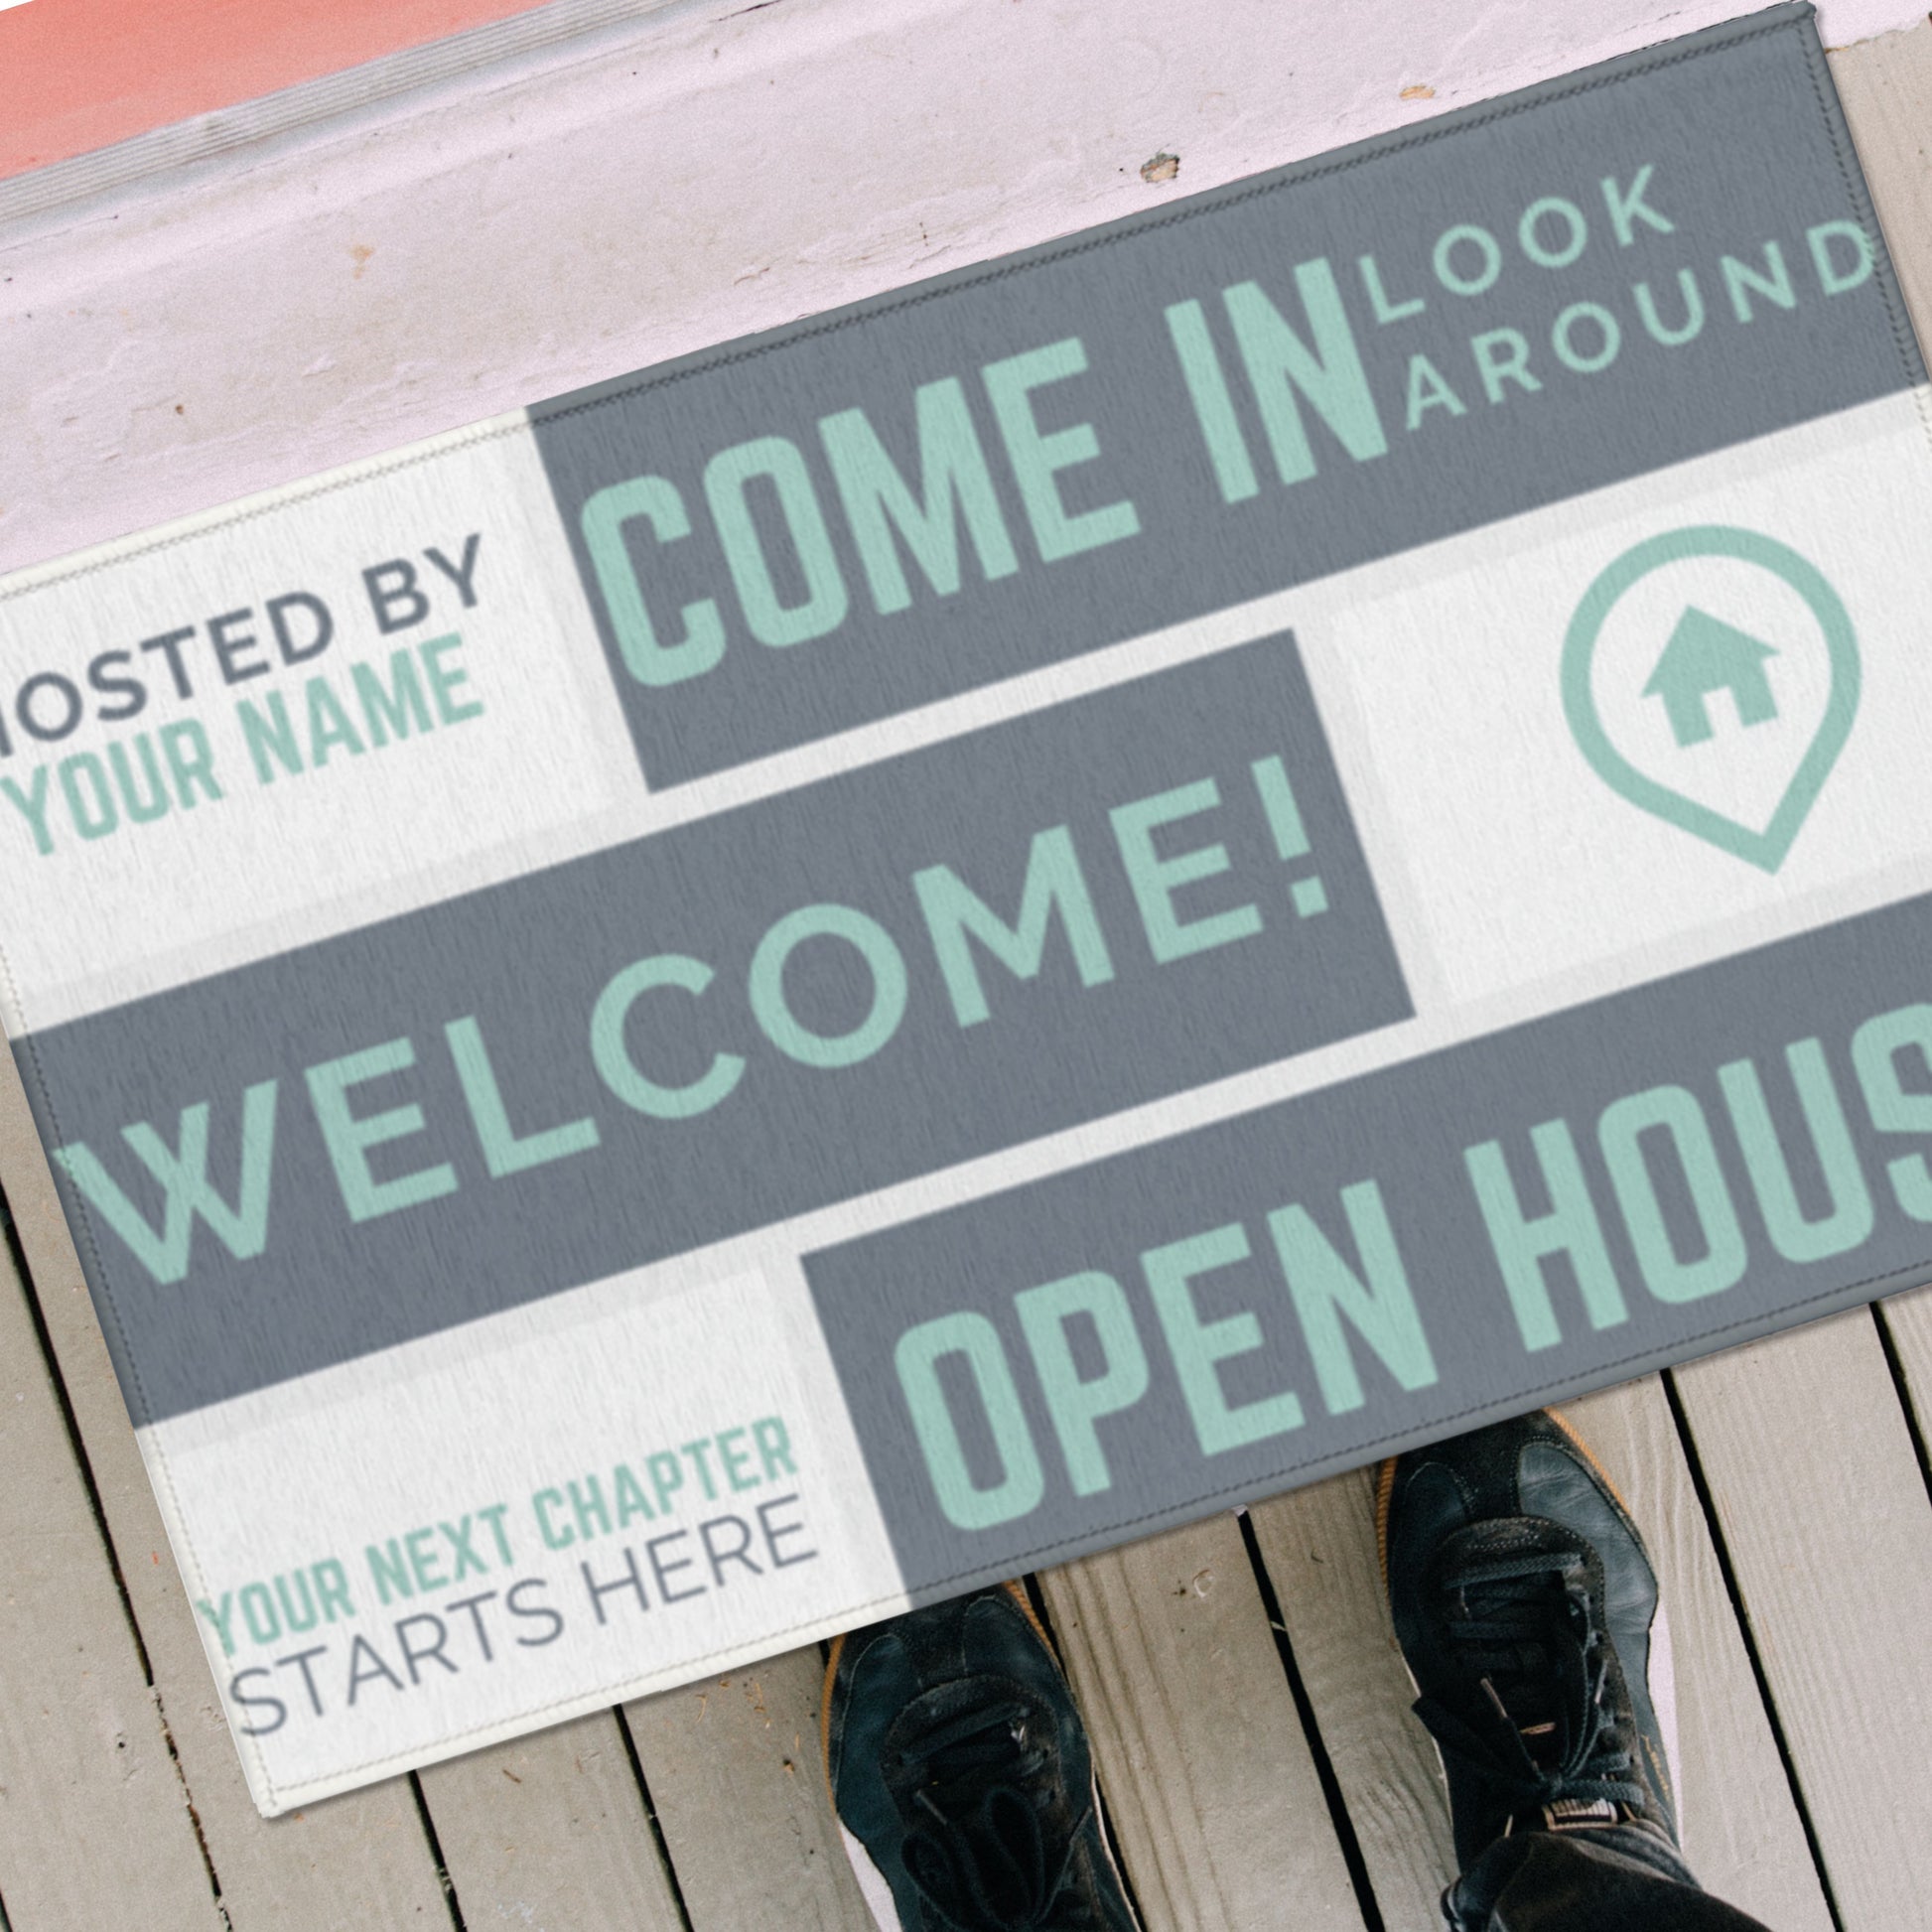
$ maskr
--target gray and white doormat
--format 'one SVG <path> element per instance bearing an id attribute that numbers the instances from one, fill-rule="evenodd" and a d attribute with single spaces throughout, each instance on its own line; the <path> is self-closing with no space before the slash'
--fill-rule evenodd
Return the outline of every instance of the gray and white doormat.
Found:
<path id="1" fill-rule="evenodd" d="M 0 585 L 0 891 L 5 1018 L 258 1803 L 270 1812 L 1221 1506 L 1864 1299 L 1932 1271 L 1932 472 L 1924 375 L 1807 9 L 1785 7 L 1372 143 L 489 423 Z"/>

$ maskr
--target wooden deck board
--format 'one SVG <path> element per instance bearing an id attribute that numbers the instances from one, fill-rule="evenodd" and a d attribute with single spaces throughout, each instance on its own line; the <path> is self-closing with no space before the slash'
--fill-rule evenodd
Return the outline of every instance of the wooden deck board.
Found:
<path id="1" fill-rule="evenodd" d="M 1932 28 L 1922 24 L 1909 32 L 1889 34 L 1830 54 L 1832 72 L 1909 309 L 1924 344 L 1932 321 Z"/>
<path id="2" fill-rule="evenodd" d="M 677 1897 L 659 1855 L 616 1715 L 607 1711 L 427 1768 L 419 1779 L 460 1908 L 469 1926 L 508 1924 L 530 1932 L 681 1932 Z"/>
<path id="3" fill-rule="evenodd" d="M 623 1710 L 692 1923 L 707 1932 L 876 1932 L 840 1841 L 821 1767 L 819 1718 L 823 1662 L 815 1646 L 680 1690 L 633 1702 Z"/>
<path id="4" fill-rule="evenodd" d="M 1932 1287 L 1890 1298 L 1879 1306 L 1879 1318 L 1898 1359 L 1906 1386 L 1906 1393 L 1922 1443 L 1932 1442 Z"/>
<path id="5" fill-rule="evenodd" d="M 1313 1714 L 1343 1795 L 1384 1922 L 1393 1928 L 1430 1927 L 1440 1916 L 1436 1900 L 1455 1873 L 1443 1779 L 1434 1744 L 1408 1708 L 1415 1695 L 1396 1642 L 1382 1586 L 1373 1525 L 1373 1470 L 1363 1468 L 1257 1506 L 1251 1516 Z"/>
<path id="6" fill-rule="evenodd" d="M 19 1927 L 58 1926 L 69 1932 L 125 1932 L 128 1899 L 144 1897 L 148 1924 L 217 1931 L 218 1915 L 187 1801 L 81 1475 L 21 1283 L 5 1244 L 0 1244 L 0 1526 L 6 1573 L 0 1588 L 0 1892 Z"/>
<path id="7" fill-rule="evenodd" d="M 1682 1838 L 1687 1862 L 1709 1890 L 1784 1932 L 1831 1932 L 1831 1917 L 1772 1726 L 1763 1703 L 1661 1380 L 1655 1376 L 1567 1405 L 1565 1410 L 1616 1484 L 1644 1535 L 1657 1571 L 1673 1642 L 1680 1741 Z"/>
<path id="8" fill-rule="evenodd" d="M 167 1724 L 234 1932 L 370 1932 L 447 1923 L 441 1887 L 407 1780 L 390 1780 L 270 1823 L 254 1810 L 148 1479 L 10 1052 L 0 1052 L 0 1185 L 9 1197 L 66 1393 L 75 1418 Z M 145 1913 L 143 1891 L 120 1901 L 129 1913 Z M 44 1932 L 67 1932 L 66 1920 L 47 1920 Z M 43 1932 L 24 1921 L 14 1932 Z"/>
<path id="9" fill-rule="evenodd" d="M 1363 1921 L 1237 1522 L 1225 1516 L 1040 1574 L 1039 1581 L 1065 1664 L 1083 1711 L 1122 1855 L 1152 1932 L 1199 1926 L 1258 1932 L 1281 1925 L 1290 1900 L 1297 1926 L 1315 1932 L 1360 1932 Z"/>
<path id="10" fill-rule="evenodd" d="M 1845 1932 L 1889 1932 L 1919 1922 L 1932 1887 L 1932 1835 L 1926 1831 L 1926 1781 L 1932 1706 L 1932 1508 L 1870 1311 L 1860 1310 L 1679 1369 L 1674 1376 Z"/>

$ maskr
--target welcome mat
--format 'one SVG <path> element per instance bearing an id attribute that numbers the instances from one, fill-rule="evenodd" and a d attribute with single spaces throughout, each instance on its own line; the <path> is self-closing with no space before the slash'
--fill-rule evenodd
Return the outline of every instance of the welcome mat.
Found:
<path id="1" fill-rule="evenodd" d="M 268 1813 L 1864 1299 L 1932 1271 L 1932 829 L 1919 798 L 1932 721 L 1932 481 L 1923 372 L 1806 8 L 1781 8 L 1469 112 L 553 403 L 0 586 L 0 852 L 5 1017 L 258 1804 Z"/>

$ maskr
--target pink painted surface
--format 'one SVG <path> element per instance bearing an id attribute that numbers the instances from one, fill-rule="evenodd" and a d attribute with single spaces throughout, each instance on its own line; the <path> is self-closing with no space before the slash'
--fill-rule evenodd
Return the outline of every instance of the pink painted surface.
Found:
<path id="1" fill-rule="evenodd" d="M 525 10 L 533 0 L 37 0 L 0 13 L 0 179 L 108 145 L 161 126 L 266 94 Z"/>

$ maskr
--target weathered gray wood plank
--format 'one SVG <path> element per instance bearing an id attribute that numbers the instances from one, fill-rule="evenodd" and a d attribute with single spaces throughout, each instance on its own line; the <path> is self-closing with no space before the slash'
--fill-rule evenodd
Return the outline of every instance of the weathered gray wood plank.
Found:
<path id="1" fill-rule="evenodd" d="M 1922 1441 L 1932 1441 L 1932 1287 L 1889 1298 L 1877 1307 L 1877 1313 L 1892 1344 L 1905 1379 L 1908 1398 Z"/>
<path id="2" fill-rule="evenodd" d="M 1861 1310 L 1677 1370 L 1675 1379 L 1845 1932 L 1885 1932 L 1920 1921 L 1932 1886 L 1932 1833 L 1926 1832 L 1926 1784 L 1932 1724 L 1932 1508 L 1870 1313 Z"/>
<path id="3" fill-rule="evenodd" d="M 615 1715 L 607 1711 L 428 1768 L 418 1775 L 465 1922 L 475 1927 L 506 1923 L 533 1932 L 679 1932 L 682 1922 Z"/>
<path id="4" fill-rule="evenodd" d="M 1932 337 L 1932 25 L 1920 24 L 1908 32 L 1889 34 L 1831 54 L 1830 67 L 1921 343 Z"/>
<path id="5" fill-rule="evenodd" d="M 135 1923 L 215 1931 L 219 1919 L 187 1800 L 70 1443 L 22 1285 L 5 1244 L 0 1242 L 0 1888 L 18 1932 L 118 1932 Z"/>
<path id="6" fill-rule="evenodd" d="M 1437 1900 L 1455 1872 L 1442 1773 L 1433 1741 L 1408 1710 L 1415 1695 L 1395 1639 L 1382 1587 L 1373 1524 L 1374 1470 L 1364 1469 L 1320 1482 L 1254 1508 L 1252 1519 L 1310 1700 L 1363 1855 L 1379 1908 L 1389 1926 L 1426 1927 L 1440 1917 Z"/>
<path id="7" fill-rule="evenodd" d="M 69 1234 L 11 1053 L 0 1051 L 0 1181 L 12 1205 L 64 1387 L 72 1408 L 152 1672 L 159 1707 L 173 1738 L 233 1932 L 366 1932 L 447 1924 L 446 1905 L 407 1780 L 390 1780 L 270 1823 L 253 1806 Z M 68 1831 L 91 1847 L 92 1833 L 74 1820 Z"/>
<path id="8" fill-rule="evenodd" d="M 1226 1516 L 1042 1573 L 1039 1582 L 1087 1725 L 1123 1859 L 1152 1932 L 1198 1926 L 1268 1932 L 1289 1920 L 1311 1932 L 1358 1932 L 1363 1922 L 1238 1524 Z"/>
<path id="9" fill-rule="evenodd" d="M 823 1662 L 814 1646 L 684 1689 L 641 1699 L 623 1709 L 692 1924 L 701 1932 L 876 1932 L 841 1844 L 822 1769 L 818 1732 Z"/>
<path id="10" fill-rule="evenodd" d="M 1831 1932 L 1831 1916 L 1783 1764 L 1661 1381 L 1655 1376 L 1567 1405 L 1565 1412 L 1595 1452 L 1639 1523 L 1657 1570 L 1675 1653 L 1682 1786 L 1679 1796 L 1684 1848 L 1688 1862 L 1706 1888 L 1784 1932 Z"/>

